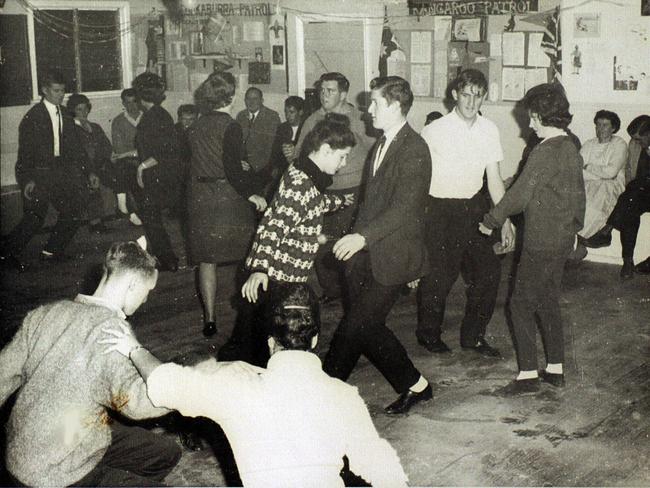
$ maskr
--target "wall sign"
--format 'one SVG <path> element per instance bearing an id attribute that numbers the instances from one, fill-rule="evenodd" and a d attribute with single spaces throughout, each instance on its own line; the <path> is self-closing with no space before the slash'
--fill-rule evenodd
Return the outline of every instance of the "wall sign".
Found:
<path id="1" fill-rule="evenodd" d="M 440 15 L 463 16 L 486 15 L 521 14 L 538 11 L 538 0 L 518 0 L 514 1 L 490 0 L 482 0 L 478 1 L 468 0 L 408 0 L 409 15 L 414 16 L 436 16 Z"/>

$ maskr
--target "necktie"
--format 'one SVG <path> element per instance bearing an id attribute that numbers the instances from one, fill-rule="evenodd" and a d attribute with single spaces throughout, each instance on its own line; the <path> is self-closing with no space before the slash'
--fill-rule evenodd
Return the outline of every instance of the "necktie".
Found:
<path id="1" fill-rule="evenodd" d="M 250 114 L 249 125 L 252 126 L 255 120 L 256 116 L 254 113 L 252 113 Z"/>
<path id="2" fill-rule="evenodd" d="M 381 153 L 386 142 L 386 137 L 382 135 L 379 141 L 377 148 L 373 165 L 373 176 L 375 175 L 378 169 L 380 162 Z"/>
<path id="3" fill-rule="evenodd" d="M 60 110 L 59 106 L 57 104 L 56 109 L 57 113 L 58 127 L 59 141 L 61 140 L 62 134 L 62 122 Z"/>

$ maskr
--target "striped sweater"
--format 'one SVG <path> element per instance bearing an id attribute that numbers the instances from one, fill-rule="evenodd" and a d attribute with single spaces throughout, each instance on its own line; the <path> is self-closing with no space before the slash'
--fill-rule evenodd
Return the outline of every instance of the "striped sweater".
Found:
<path id="1" fill-rule="evenodd" d="M 325 174 L 309 159 L 305 158 L 290 166 L 284 174 L 278 190 L 266 211 L 256 231 L 256 236 L 246 261 L 246 266 L 253 272 L 264 272 L 272 279 L 279 282 L 306 282 L 319 246 L 318 237 L 321 232 L 324 213 L 335 211 L 347 205 L 343 196 L 324 193 L 325 188 L 331 183 L 331 177 Z"/>

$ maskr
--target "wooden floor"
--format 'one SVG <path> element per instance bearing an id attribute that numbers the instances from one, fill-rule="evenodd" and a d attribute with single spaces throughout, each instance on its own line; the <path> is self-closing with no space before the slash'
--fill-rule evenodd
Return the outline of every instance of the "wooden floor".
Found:
<path id="1" fill-rule="evenodd" d="M 444 338 L 454 351 L 444 356 L 433 356 L 415 343 L 414 331 L 416 317 L 414 295 L 402 295 L 388 322 L 404 344 L 417 367 L 436 385 L 434 401 L 414 408 L 409 415 L 397 418 L 384 415 L 381 409 L 395 398 L 395 394 L 376 369 L 363 359 L 350 379 L 367 402 L 379 431 L 397 450 L 413 486 L 650 486 L 650 276 L 640 276 L 621 284 L 616 266 L 586 263 L 566 275 L 561 302 L 565 327 L 567 387 L 561 390 L 545 385 L 539 393 L 527 398 L 505 399 L 494 396 L 493 391 L 515 377 L 516 364 L 503 307 L 507 288 L 507 276 L 502 283 L 497 310 L 488 330 L 488 341 L 502 350 L 505 360 L 487 360 L 459 348 L 459 328 L 464 302 L 462 283 L 456 283 L 448 304 Z M 233 292 L 233 266 L 220 268 L 220 332 L 213 341 L 201 337 L 201 311 L 194 284 L 194 271 L 189 268 L 162 274 L 157 288 L 132 320 L 142 341 L 161 359 L 189 363 L 213 353 L 229 334 L 234 316 L 229 300 Z M 38 266 L 24 274 L 5 273 L 2 277 L 1 302 L 2 326 L 0 339 L 4 345 L 26 311 L 43 302 L 93 290 L 102 256 L 111 241 L 138 237 L 139 230 L 123 221 L 113 221 L 110 235 L 91 236 L 82 228 L 69 251 L 80 256 L 75 262 L 56 266 Z M 175 486 L 222 486 L 237 481 L 225 442 L 210 425 L 207 429 L 212 447 L 200 452 L 185 452 L 179 464 L 166 480 Z M 339 304 L 327 305 L 322 313 L 323 331 L 318 353 L 323 355 L 342 312 Z M 45 236 L 36 238 L 24 256 L 35 260 Z M 176 226 L 170 222 L 177 247 L 182 247 Z M 503 263 L 505 276 L 511 264 L 507 258 Z"/>

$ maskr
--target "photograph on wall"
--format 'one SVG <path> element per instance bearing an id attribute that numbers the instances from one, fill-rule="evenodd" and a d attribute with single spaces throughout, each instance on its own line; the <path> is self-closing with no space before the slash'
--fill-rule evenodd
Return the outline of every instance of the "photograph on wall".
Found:
<path id="1" fill-rule="evenodd" d="M 613 59 L 613 68 L 614 80 L 613 89 L 616 91 L 636 91 L 639 83 L 639 79 L 636 68 L 632 64 L 626 63 L 616 56 Z"/>
<path id="2" fill-rule="evenodd" d="M 580 13 L 574 15 L 574 37 L 596 38 L 600 36 L 600 14 L 592 13 Z"/>
<path id="3" fill-rule="evenodd" d="M 479 17 L 475 18 L 454 18 L 452 28 L 452 40 L 457 41 L 461 41 L 478 42 L 482 41 L 483 30 L 483 19 Z"/>
<path id="4" fill-rule="evenodd" d="M 284 69 L 285 60 L 284 47 L 283 45 L 273 45 L 272 48 L 272 69 Z"/>
<path id="5" fill-rule="evenodd" d="M 271 79 L 270 68 L 270 63 L 266 62 L 250 62 L 248 65 L 249 69 L 248 80 L 250 84 L 270 84 Z"/>

